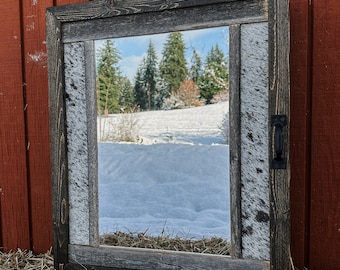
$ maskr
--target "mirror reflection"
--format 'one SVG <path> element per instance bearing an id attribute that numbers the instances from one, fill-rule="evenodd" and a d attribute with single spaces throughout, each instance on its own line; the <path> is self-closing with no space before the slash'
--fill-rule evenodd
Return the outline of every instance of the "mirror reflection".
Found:
<path id="1" fill-rule="evenodd" d="M 230 228 L 229 153 L 229 113 L 228 60 L 229 28 L 223 27 L 156 35 L 96 41 L 98 132 L 99 231 L 102 244 L 109 245 L 152 248 L 220 254 L 227 255 L 229 251 Z"/>

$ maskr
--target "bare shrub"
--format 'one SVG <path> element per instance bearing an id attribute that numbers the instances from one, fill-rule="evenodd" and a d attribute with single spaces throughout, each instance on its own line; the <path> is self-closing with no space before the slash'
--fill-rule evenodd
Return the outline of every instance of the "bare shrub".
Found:
<path id="1" fill-rule="evenodd" d="M 114 131 L 112 135 L 112 139 L 115 141 L 120 142 L 136 142 L 139 140 L 138 129 L 138 121 L 137 117 L 135 113 L 137 109 L 133 109 L 132 111 L 127 113 L 123 112 L 124 113 L 119 114 L 117 121 L 114 127 Z"/>
<path id="2" fill-rule="evenodd" d="M 184 102 L 185 106 L 194 106 L 197 101 L 199 100 L 200 96 L 200 91 L 193 79 L 185 79 L 180 86 L 178 90 L 178 95 L 180 99 Z"/>
<path id="3" fill-rule="evenodd" d="M 197 107 L 201 106 L 201 102 L 198 100 L 196 100 L 193 105 L 196 107 Z"/>
<path id="4" fill-rule="evenodd" d="M 229 90 L 226 90 L 222 91 L 214 95 L 210 102 L 212 104 L 228 101 L 229 99 Z"/>
<path id="5" fill-rule="evenodd" d="M 110 115 L 106 117 L 99 117 L 99 127 L 100 133 L 99 135 L 100 141 L 104 141 L 127 142 L 139 142 L 139 136 L 138 132 L 139 130 L 138 121 L 138 117 L 136 113 L 140 110 L 137 106 L 130 110 L 131 111 L 126 112 L 122 109 L 120 114 Z"/>

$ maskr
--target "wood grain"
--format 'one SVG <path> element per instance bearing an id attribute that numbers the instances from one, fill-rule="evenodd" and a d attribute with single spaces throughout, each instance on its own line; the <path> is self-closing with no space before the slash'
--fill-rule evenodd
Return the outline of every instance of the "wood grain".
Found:
<path id="1" fill-rule="evenodd" d="M 230 211 L 231 223 L 231 241 L 232 245 L 231 254 L 233 258 L 242 258 L 242 240 L 241 233 L 242 229 L 241 218 L 241 152 L 240 107 L 240 71 L 241 35 L 240 25 L 233 25 L 229 27 L 230 38 L 229 49 L 230 47 L 229 56 L 229 85 L 230 97 L 229 110 L 230 124 L 229 131 L 231 140 L 230 141 L 230 194 L 231 198 L 230 205 L 231 213 Z"/>
<path id="2" fill-rule="evenodd" d="M 269 114 L 276 115 L 282 114 L 287 115 L 289 122 L 290 114 L 289 108 L 290 92 L 289 54 L 290 47 L 289 38 L 289 23 L 288 0 L 275 0 L 269 2 L 269 65 L 270 91 Z M 284 146 L 283 153 L 288 162 L 287 169 L 271 170 L 271 200 L 271 269 L 290 269 L 290 206 L 289 189 L 290 175 L 289 152 L 289 126 L 283 130 Z M 274 150 L 273 141 L 270 144 Z M 271 153 L 271 159 L 275 154 Z"/>
<path id="3" fill-rule="evenodd" d="M 310 269 L 340 269 L 340 202 L 339 198 L 340 192 L 340 183 L 339 179 L 340 173 L 340 131 L 339 127 L 340 119 L 340 38 L 339 34 L 340 24 L 340 2 L 335 0 L 329 0 L 327 3 L 315 1 L 313 5 L 313 47 L 312 98 L 312 119 L 311 128 L 312 144 L 311 154 L 312 158 L 311 165 L 311 199 L 310 230 Z M 318 254 L 325 254 L 321 258 L 317 258 Z"/>
<path id="4" fill-rule="evenodd" d="M 99 201 L 98 196 L 98 151 L 97 128 L 97 107 L 96 84 L 96 75 L 95 52 L 94 41 L 87 41 L 85 44 L 85 56 L 86 54 L 85 63 L 86 92 L 87 112 L 87 123 L 88 145 L 88 158 L 89 162 L 88 166 L 89 176 L 89 216 L 90 217 L 89 224 L 89 242 L 91 246 L 99 246 L 99 228 L 98 221 L 99 223 L 98 204 Z"/>
<path id="5" fill-rule="evenodd" d="M 69 223 L 68 176 L 67 145 L 65 97 L 64 78 L 63 55 L 63 48 L 61 40 L 60 24 L 51 13 L 47 12 L 46 17 L 47 29 L 49 30 L 47 35 L 48 55 L 49 100 L 50 110 L 50 118 L 51 162 L 52 188 L 53 220 L 53 248 L 55 264 L 55 269 L 59 269 L 59 265 L 65 265 L 68 261 Z"/>
<path id="6" fill-rule="evenodd" d="M 310 201 L 309 203 L 310 178 L 311 124 L 311 78 L 312 42 L 311 38 L 312 34 L 312 18 L 308 2 L 299 0 L 290 1 L 291 49 L 290 55 L 291 87 L 291 96 L 290 100 L 291 104 L 290 135 L 290 157 L 291 171 L 290 194 L 291 220 L 291 250 L 292 260 L 295 266 L 299 269 L 303 269 L 309 265 L 308 259 L 309 247 L 309 219 Z"/>
<path id="7" fill-rule="evenodd" d="M 22 67 L 23 63 L 21 46 L 22 42 L 20 18 L 20 6 L 17 1 L 3 0 L 0 6 L 0 11 L 3 15 L 1 19 L 0 39 L 0 70 L 1 74 L 0 79 L 0 185 L 1 215 L 0 219 L 2 240 L 1 246 L 5 252 L 18 247 L 30 249 L 30 240 L 27 173 L 27 164 L 26 153 L 27 145 L 25 135 L 25 127 L 23 85 L 23 76 Z"/>
<path id="8" fill-rule="evenodd" d="M 168 10 L 174 9 L 191 8 L 200 6 L 206 8 L 211 5 L 217 5 L 221 3 L 228 3 L 232 4 L 233 2 L 238 5 L 242 5 L 242 2 L 248 2 L 248 5 L 255 5 L 262 6 L 265 14 L 267 10 L 267 0 L 176 0 L 172 1 L 162 0 L 140 1 L 136 0 L 124 1 L 101 0 L 99 1 L 95 1 L 88 3 L 74 5 L 73 9 L 68 6 L 61 6 L 54 10 L 54 13 L 57 19 L 62 22 L 66 22 L 86 20 L 97 18 L 105 18 L 151 12 L 162 12 Z"/>
<path id="9" fill-rule="evenodd" d="M 52 5 L 52 0 L 47 1 L 41 1 L 35 5 L 28 1 L 22 1 L 22 18 L 23 40 L 23 73 L 25 85 L 24 90 L 24 109 L 26 120 L 27 157 L 28 159 L 27 166 L 28 173 L 30 218 L 31 230 L 31 249 L 37 253 L 44 253 L 49 250 L 52 244 L 52 216 L 51 193 L 50 170 L 50 150 L 48 103 L 47 62 L 45 27 L 45 8 Z"/>
<path id="10" fill-rule="evenodd" d="M 263 261 L 230 259 L 230 257 L 217 255 L 198 254 L 186 252 L 164 251 L 160 250 L 112 247 L 89 247 L 70 245 L 70 262 L 74 264 L 81 262 L 81 264 L 103 267 L 107 267 L 112 266 L 117 268 L 150 270 L 153 269 L 181 269 L 192 270 L 196 269 L 215 270 L 226 270 L 230 269 L 237 270 L 257 270 L 268 269 L 268 263 Z"/>
<path id="11" fill-rule="evenodd" d="M 116 16 L 108 18 L 102 18 L 97 14 L 95 19 L 76 22 L 65 23 L 63 27 L 63 38 L 64 42 L 70 42 L 81 41 L 91 39 L 100 39 L 122 37 L 138 35 L 145 35 L 157 33 L 164 33 L 168 32 L 222 26 L 228 25 L 234 23 L 248 23 L 256 21 L 263 21 L 267 20 L 266 5 L 266 1 L 236 1 L 203 6 L 204 8 L 198 6 L 189 8 L 180 8 L 165 10 L 161 12 L 146 12 L 134 14 L 127 16 Z M 219 12 L 224 9 L 224 12 Z"/>

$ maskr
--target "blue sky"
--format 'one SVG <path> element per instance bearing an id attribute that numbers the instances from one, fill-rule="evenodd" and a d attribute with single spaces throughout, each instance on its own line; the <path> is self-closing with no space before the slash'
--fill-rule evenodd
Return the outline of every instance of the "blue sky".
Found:
<path id="1" fill-rule="evenodd" d="M 158 34 L 156 35 L 152 35 L 112 39 L 115 43 L 116 47 L 119 51 L 122 59 L 119 63 L 120 68 L 123 74 L 129 78 L 133 83 L 137 69 L 146 53 L 150 38 L 155 46 L 159 62 L 161 58 L 161 54 L 167 35 L 168 34 Z M 187 47 L 186 54 L 187 61 L 189 64 L 192 56 L 193 47 L 199 53 L 204 61 L 207 52 L 217 43 L 224 52 L 226 57 L 228 57 L 229 45 L 229 31 L 228 27 L 220 27 L 218 28 L 210 28 L 199 30 L 183 31 L 183 37 Z M 96 41 L 96 49 L 103 45 L 103 41 Z"/>

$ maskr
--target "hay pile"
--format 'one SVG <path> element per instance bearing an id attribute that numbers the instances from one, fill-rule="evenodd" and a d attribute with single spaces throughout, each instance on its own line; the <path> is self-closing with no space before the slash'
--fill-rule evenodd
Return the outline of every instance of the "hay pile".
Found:
<path id="1" fill-rule="evenodd" d="M 184 239 L 177 236 L 173 237 L 171 235 L 151 236 L 146 232 L 142 233 L 131 233 L 115 232 L 115 233 L 103 235 L 100 240 L 100 244 L 105 245 L 128 247 L 157 249 L 166 250 L 180 251 L 200 253 L 222 255 L 230 255 L 230 244 L 225 240 L 221 238 L 215 237 L 208 239 L 201 239 L 197 240 L 189 239 Z"/>
<path id="2" fill-rule="evenodd" d="M 34 256 L 32 252 L 19 249 L 14 252 L 4 253 L 0 251 L 0 270 L 17 270 L 21 269 L 26 270 L 34 270 L 38 269 L 43 270 L 54 270 L 53 263 L 53 257 L 50 251 L 45 254 L 37 255 L 39 256 Z"/>

